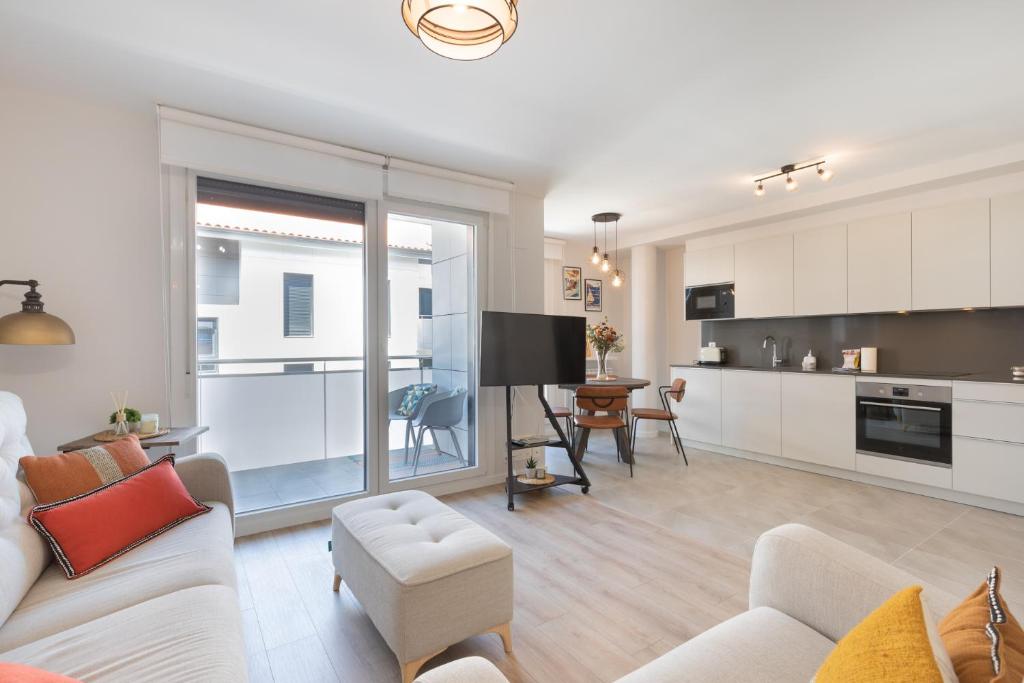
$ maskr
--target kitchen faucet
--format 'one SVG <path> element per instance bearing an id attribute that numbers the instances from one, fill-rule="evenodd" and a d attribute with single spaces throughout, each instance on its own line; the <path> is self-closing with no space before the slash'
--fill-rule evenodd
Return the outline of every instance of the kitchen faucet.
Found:
<path id="1" fill-rule="evenodd" d="M 762 347 L 763 349 L 767 349 L 767 345 L 769 341 L 772 343 L 772 367 L 778 367 L 782 365 L 783 360 L 777 357 L 777 346 L 776 341 L 773 336 L 769 335 L 764 337 Z"/>

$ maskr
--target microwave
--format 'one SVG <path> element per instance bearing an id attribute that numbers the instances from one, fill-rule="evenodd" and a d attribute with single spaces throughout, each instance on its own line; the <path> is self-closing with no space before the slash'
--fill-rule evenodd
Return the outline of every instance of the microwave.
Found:
<path id="1" fill-rule="evenodd" d="M 685 320 L 703 320 L 726 319 L 734 318 L 735 300 L 734 283 L 724 283 L 724 284 L 696 286 L 685 288 Z"/>

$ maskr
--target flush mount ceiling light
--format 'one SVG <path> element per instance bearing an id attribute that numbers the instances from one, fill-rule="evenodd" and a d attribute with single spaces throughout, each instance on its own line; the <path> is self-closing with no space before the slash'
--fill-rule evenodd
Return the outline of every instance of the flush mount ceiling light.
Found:
<path id="1" fill-rule="evenodd" d="M 786 176 L 785 187 L 787 191 L 793 192 L 798 189 L 799 183 L 791 174 L 810 168 L 815 168 L 820 179 L 825 182 L 831 180 L 834 175 L 834 171 L 826 165 L 826 160 L 801 164 L 789 164 L 782 166 L 778 172 L 754 178 L 754 195 L 760 197 L 766 194 L 764 181 L 782 176 Z"/>
<path id="2" fill-rule="evenodd" d="M 437 54 L 456 60 L 467 61 L 482 59 L 495 53 L 514 33 L 518 23 L 517 0 L 468 0 L 461 2 L 457 0 L 402 0 L 402 16 L 410 31 L 419 38 L 426 47 Z"/>
<path id="3" fill-rule="evenodd" d="M 606 273 L 612 270 L 612 263 L 609 259 L 607 234 L 608 224 L 614 222 L 614 239 L 615 243 L 614 256 L 614 267 L 612 283 L 613 287 L 620 287 L 624 281 L 625 273 L 618 268 L 618 222 L 623 215 L 616 212 L 603 212 L 591 216 L 595 227 L 595 243 L 592 261 L 596 266 L 599 262 L 601 271 Z M 599 252 L 596 237 L 596 223 L 602 223 L 604 227 L 605 245 L 603 259 L 595 260 Z"/>

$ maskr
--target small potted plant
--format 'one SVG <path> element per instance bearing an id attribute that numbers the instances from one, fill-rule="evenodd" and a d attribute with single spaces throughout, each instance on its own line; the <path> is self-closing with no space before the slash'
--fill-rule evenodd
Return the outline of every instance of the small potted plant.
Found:
<path id="1" fill-rule="evenodd" d="M 529 479 L 536 479 L 537 461 L 533 456 L 530 456 L 526 463 L 526 477 Z"/>
<path id="2" fill-rule="evenodd" d="M 131 433 L 135 433 L 139 432 L 141 420 L 141 413 L 139 410 L 132 408 L 126 408 L 123 410 L 124 416 L 124 421 L 126 422 Z M 116 411 L 110 415 L 109 424 L 114 425 L 118 422 L 118 412 Z"/>

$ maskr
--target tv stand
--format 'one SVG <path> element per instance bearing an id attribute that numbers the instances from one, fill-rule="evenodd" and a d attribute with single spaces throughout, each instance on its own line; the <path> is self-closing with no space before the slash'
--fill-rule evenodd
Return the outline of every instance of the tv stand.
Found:
<path id="1" fill-rule="evenodd" d="M 582 487 L 582 493 L 589 493 L 590 482 L 570 445 L 567 437 L 558 421 L 554 416 L 544 394 L 542 385 L 537 385 L 537 395 L 544 409 L 546 418 L 554 428 L 559 438 L 542 443 L 523 446 L 512 444 L 512 387 L 507 384 L 505 388 L 506 408 L 506 429 L 507 471 L 506 488 L 508 499 L 508 511 L 515 511 L 514 496 L 521 494 L 561 485 L 578 485 Z M 519 481 L 515 476 L 513 462 L 513 452 L 529 448 L 539 448 L 542 447 L 560 447 L 565 448 L 576 475 L 574 476 L 552 474 L 554 481 L 542 484 L 526 484 Z"/>

